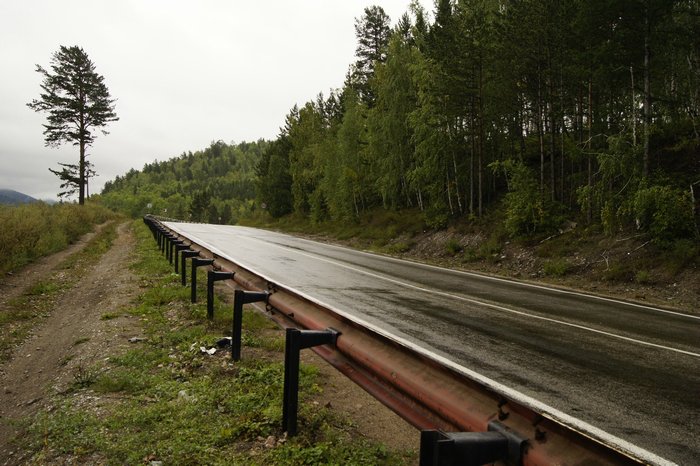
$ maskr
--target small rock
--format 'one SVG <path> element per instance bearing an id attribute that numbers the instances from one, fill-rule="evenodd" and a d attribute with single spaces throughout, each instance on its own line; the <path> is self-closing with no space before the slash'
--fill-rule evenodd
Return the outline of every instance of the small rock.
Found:
<path id="1" fill-rule="evenodd" d="M 136 343 L 141 342 L 147 340 L 143 337 L 133 337 L 129 339 L 130 344 L 131 343 Z"/>
<path id="2" fill-rule="evenodd" d="M 178 393 L 178 398 L 188 402 L 192 402 L 196 401 L 196 397 L 192 395 L 189 395 L 186 390 L 180 390 Z"/>

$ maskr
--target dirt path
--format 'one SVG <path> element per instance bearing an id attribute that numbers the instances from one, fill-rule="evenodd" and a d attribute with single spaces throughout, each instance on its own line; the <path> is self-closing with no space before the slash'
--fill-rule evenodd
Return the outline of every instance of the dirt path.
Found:
<path id="1" fill-rule="evenodd" d="M 128 223 L 118 225 L 118 236 L 111 249 L 94 264 L 86 277 L 59 297 L 48 318 L 32 331 L 32 336 L 17 348 L 11 360 L 1 368 L 0 385 L 0 464 L 18 464 L 26 454 L 16 450 L 12 440 L 21 434 L 15 421 L 49 407 L 50 395 L 63 391 L 75 380 L 76 374 L 113 352 L 118 346 L 128 345 L 128 338 L 139 332 L 136 320 L 120 313 L 138 292 L 138 286 L 127 269 L 134 242 Z M 65 258 L 83 248 L 91 237 L 87 237 L 64 251 L 44 259 L 13 276 L 2 285 L 3 302 L 19 294 L 41 277 L 47 276 Z"/>
<path id="2" fill-rule="evenodd" d="M 0 277 L 0 310 L 2 310 L 6 303 L 20 295 L 31 286 L 40 280 L 46 277 L 65 259 L 73 254 L 78 252 L 83 249 L 92 238 L 108 224 L 106 223 L 97 227 L 95 232 L 88 233 L 64 250 L 51 255 L 41 258 L 17 272 L 8 273 L 5 277 Z"/>
<path id="3" fill-rule="evenodd" d="M 118 236 L 111 249 L 92 265 L 86 277 L 59 297 L 49 316 L 32 331 L 32 336 L 17 348 L 11 360 L 0 368 L 0 465 L 25 464 L 34 452 L 25 451 L 12 440 L 23 434 L 17 422 L 42 410 L 51 410 L 56 394 L 65 392 L 80 377 L 84 370 L 115 354 L 129 344 L 129 338 L 140 335 L 141 329 L 138 319 L 128 315 L 126 309 L 140 291 L 137 281 L 129 272 L 128 267 L 135 240 L 128 223 L 118 226 Z M 369 439 L 382 442 L 392 449 L 417 449 L 419 433 L 372 397 L 309 351 L 303 360 L 320 368 L 323 392 L 315 403 L 330 407 L 350 418 L 362 435 Z M 44 259 L 14 275 L 1 285 L 0 292 L 5 294 L 0 300 L 0 307 L 12 297 L 18 296 L 40 278 L 48 276 L 65 258 L 83 248 L 91 237 L 87 237 L 67 250 Z"/>

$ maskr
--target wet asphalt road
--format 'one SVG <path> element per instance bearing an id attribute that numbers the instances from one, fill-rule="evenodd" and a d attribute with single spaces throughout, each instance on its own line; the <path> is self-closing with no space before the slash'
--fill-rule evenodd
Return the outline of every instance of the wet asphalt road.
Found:
<path id="1" fill-rule="evenodd" d="M 700 317 L 570 292 L 407 262 L 251 228 L 214 225 L 167 223 L 169 227 L 268 278 L 378 326 L 468 368 L 678 464 L 700 464 Z"/>

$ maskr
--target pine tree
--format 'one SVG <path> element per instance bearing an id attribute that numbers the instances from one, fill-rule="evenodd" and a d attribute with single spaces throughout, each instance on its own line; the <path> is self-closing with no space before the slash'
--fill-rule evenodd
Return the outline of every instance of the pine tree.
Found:
<path id="1" fill-rule="evenodd" d="M 68 198 L 76 194 L 80 187 L 79 165 L 74 164 L 58 163 L 63 168 L 60 170 L 56 170 L 49 168 L 49 171 L 58 176 L 62 183 L 60 187 L 63 191 L 58 193 L 58 198 Z M 85 175 L 86 197 L 89 197 L 89 189 L 87 189 L 89 179 L 97 175 L 91 162 L 87 161 L 85 163 Z"/>
<path id="2" fill-rule="evenodd" d="M 86 150 L 95 140 L 94 131 L 118 119 L 114 110 L 115 106 L 102 76 L 96 73 L 94 65 L 82 48 L 75 46 L 69 47 L 61 46 L 51 59 L 51 72 L 38 65 L 36 71 L 44 77 L 41 87 L 43 91 L 40 97 L 27 104 L 34 111 L 48 113 L 44 134 L 46 146 L 55 147 L 67 142 L 79 146 L 79 162 L 77 166 L 77 180 L 79 196 L 79 204 L 84 204 L 87 175 Z"/>
<path id="3" fill-rule="evenodd" d="M 365 8 L 363 17 L 355 21 L 355 30 L 358 43 L 356 50 L 357 61 L 354 66 L 353 79 L 356 90 L 365 104 L 371 109 L 375 99 L 370 82 L 373 78 L 377 64 L 385 62 L 390 33 L 390 18 L 379 5 Z"/>

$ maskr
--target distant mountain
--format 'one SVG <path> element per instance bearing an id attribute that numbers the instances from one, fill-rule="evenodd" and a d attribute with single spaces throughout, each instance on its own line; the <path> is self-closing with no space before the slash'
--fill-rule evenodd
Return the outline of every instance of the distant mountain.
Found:
<path id="1" fill-rule="evenodd" d="M 35 202 L 37 201 L 37 199 L 22 193 L 13 190 L 5 189 L 0 189 L 0 204 L 7 204 L 14 205 Z"/>

